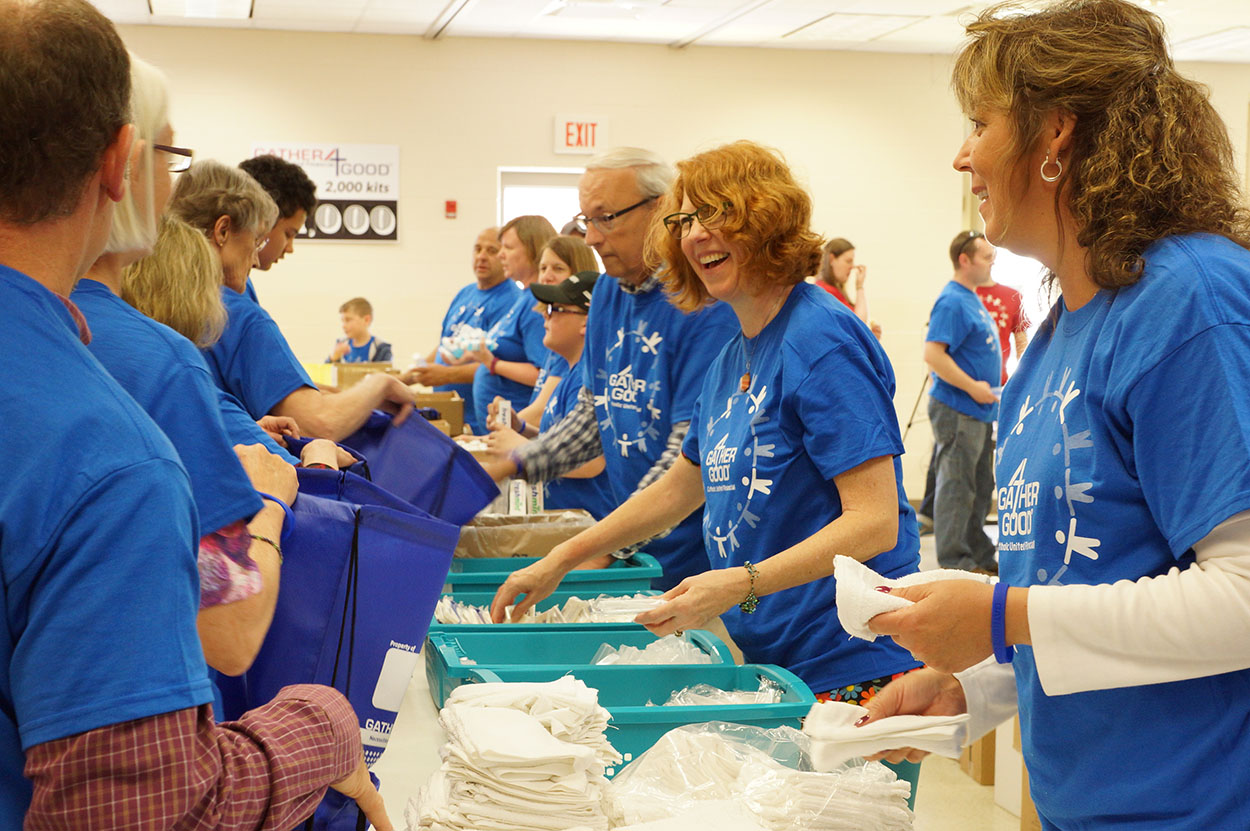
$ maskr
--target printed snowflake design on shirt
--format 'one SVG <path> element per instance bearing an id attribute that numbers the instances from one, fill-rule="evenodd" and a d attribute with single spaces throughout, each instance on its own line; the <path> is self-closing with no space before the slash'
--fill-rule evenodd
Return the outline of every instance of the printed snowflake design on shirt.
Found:
<path id="1" fill-rule="evenodd" d="M 721 558 L 725 559 L 742 545 L 737 535 L 743 523 L 754 529 L 763 517 L 751 511 L 751 501 L 758 494 L 771 495 L 774 482 L 761 476 L 757 466 L 759 458 L 773 458 L 776 445 L 761 443 L 757 429 L 770 421 L 764 407 L 769 388 L 764 384 L 755 395 L 753 386 L 745 392 L 735 392 L 729 396 L 724 410 L 708 418 L 706 432 L 709 436 L 718 423 L 730 417 L 737 406 L 745 406 L 750 419 L 748 424 L 751 435 L 751 445 L 742 451 L 749 458 L 751 466 L 749 475 L 742 475 L 735 484 L 735 496 L 739 487 L 747 488 L 745 499 L 734 504 L 739 515 L 723 527 L 705 528 L 705 532 L 715 545 Z M 729 434 L 725 434 L 705 457 L 704 461 L 709 477 L 715 474 L 715 470 L 723 467 L 727 474 L 736 456 L 737 448 L 726 448 Z"/>
<path id="2" fill-rule="evenodd" d="M 594 395 L 595 408 L 603 414 L 597 419 L 602 431 L 612 427 L 617 436 L 615 442 L 621 457 L 629 458 L 632 452 L 644 455 L 657 448 L 668 436 L 658 428 L 664 422 L 664 412 L 657 402 L 663 384 L 657 379 L 649 381 L 635 375 L 633 363 L 611 374 L 605 369 L 595 370 L 603 392 Z M 652 364 L 659 359 L 664 337 L 658 330 L 652 330 L 647 321 L 642 320 L 632 329 L 618 328 L 615 342 L 605 351 L 604 366 L 613 366 L 613 356 L 620 353 L 627 343 L 637 344 L 642 356 L 653 356 Z M 639 415 L 639 428 L 632 433 L 617 431 L 613 422 L 613 411 L 617 409 L 631 410 Z"/>
<path id="3" fill-rule="evenodd" d="M 1051 455 L 1063 457 L 1064 480 L 1062 485 L 1055 485 L 1050 495 L 1067 509 L 1067 522 L 1053 531 L 1054 540 L 1063 548 L 1063 565 L 1052 574 L 1047 569 L 1039 568 L 1036 575 L 1040 583 L 1058 585 L 1076 555 L 1096 562 L 1099 557 L 1100 539 L 1081 535 L 1078 529 L 1079 517 L 1078 506 L 1093 505 L 1095 498 L 1090 492 L 1093 482 L 1072 482 L 1073 459 L 1075 452 L 1091 450 L 1094 446 L 1089 429 L 1073 433 L 1068 420 L 1068 407 L 1082 395 L 1072 378 L 1071 368 L 1065 368 L 1056 385 L 1053 372 L 1046 377 L 1041 399 L 1035 402 L 1027 395 L 1019 410 L 1016 421 L 997 451 L 998 461 L 1013 440 L 1024 435 L 1027 425 L 1041 418 L 1056 418 L 1060 432 L 1060 440 L 1051 447 Z M 1023 458 L 999 495 L 999 512 L 1009 526 L 1019 526 L 1023 520 L 1018 517 L 1020 506 L 1029 507 L 1029 523 L 1032 517 L 1032 507 L 1038 497 L 1038 483 L 1024 481 L 1024 471 L 1029 459 Z M 1040 529 L 1032 528 L 1034 539 L 1039 537 Z"/>

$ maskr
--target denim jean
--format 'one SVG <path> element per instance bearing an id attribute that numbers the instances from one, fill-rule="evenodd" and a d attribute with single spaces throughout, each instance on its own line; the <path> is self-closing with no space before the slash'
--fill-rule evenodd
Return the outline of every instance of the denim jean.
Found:
<path id="1" fill-rule="evenodd" d="M 935 440 L 934 458 L 936 473 L 933 520 L 937 558 L 941 568 L 995 569 L 995 546 L 984 532 L 984 525 L 994 490 L 992 424 L 965 415 L 930 397 L 928 409 Z"/>

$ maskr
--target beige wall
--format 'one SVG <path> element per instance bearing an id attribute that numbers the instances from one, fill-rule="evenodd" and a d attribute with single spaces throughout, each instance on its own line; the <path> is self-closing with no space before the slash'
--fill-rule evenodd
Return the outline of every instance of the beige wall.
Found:
<path id="1" fill-rule="evenodd" d="M 495 222 L 497 166 L 576 166 L 583 158 L 552 153 L 552 118 L 556 112 L 591 112 L 609 119 L 613 143 L 646 146 L 674 160 L 726 141 L 748 137 L 779 148 L 813 192 L 816 230 L 855 241 L 858 260 L 867 265 L 872 312 L 885 328 L 883 341 L 898 376 L 896 407 L 905 425 L 925 375 L 919 354 L 929 306 L 949 273 L 944 247 L 961 225 L 962 178 L 949 167 L 965 126 L 948 90 L 948 57 L 865 53 L 662 47 L 503 39 L 457 39 L 435 42 L 409 37 L 123 26 L 123 36 L 133 51 L 164 69 L 171 81 L 177 142 L 193 147 L 198 155 L 235 163 L 249 154 L 253 141 L 322 142 L 398 144 L 401 150 L 401 242 L 395 244 L 305 243 L 268 273 L 253 272 L 259 295 L 303 360 L 320 360 L 338 331 L 337 307 L 351 295 L 365 295 L 376 305 L 375 331 L 395 344 L 397 363 L 433 347 L 442 316 L 454 291 L 472 279 L 468 253 L 477 230 Z M 1245 158 L 1246 101 L 1250 99 L 1250 67 L 1197 66 L 1211 84 Z M 908 438 L 904 466 L 909 494 L 919 496 L 931 440 L 923 419 Z M 458 200 L 459 219 L 443 218 L 443 201 Z"/>

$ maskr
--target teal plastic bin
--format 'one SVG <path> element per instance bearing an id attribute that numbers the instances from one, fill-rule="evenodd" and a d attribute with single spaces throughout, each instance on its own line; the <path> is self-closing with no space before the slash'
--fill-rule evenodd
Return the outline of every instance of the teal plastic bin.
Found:
<path id="1" fill-rule="evenodd" d="M 810 689 L 793 673 L 774 665 L 698 665 L 610 666 L 553 667 L 471 668 L 469 679 L 477 681 L 546 682 L 570 674 L 599 691 L 599 703 L 612 714 L 606 737 L 623 756 L 626 764 L 651 747 L 669 730 L 688 724 L 717 721 L 747 724 L 765 728 L 788 726 L 798 729 L 816 700 Z M 762 678 L 772 679 L 782 687 L 782 701 L 772 704 L 676 706 L 646 706 L 648 701 L 661 705 L 676 691 L 701 683 L 727 690 L 757 690 Z M 606 774 L 615 775 L 615 768 Z"/>
<path id="2" fill-rule="evenodd" d="M 644 628 L 634 624 L 605 624 L 606 628 L 587 629 L 585 625 L 569 624 L 509 626 L 466 625 L 431 634 L 424 649 L 426 672 L 431 696 L 437 706 L 441 708 L 452 690 L 464 683 L 476 669 L 555 668 L 561 672 L 590 665 L 595 654 L 603 644 L 644 648 L 659 639 Z M 711 664 L 733 664 L 733 658 L 724 642 L 714 634 L 700 630 L 689 630 L 683 637 L 713 659 Z M 473 661 L 467 665 L 461 659 Z"/>
<path id="3" fill-rule="evenodd" d="M 597 594 L 630 594 L 651 589 L 651 579 L 661 576 L 663 570 L 656 558 L 644 553 L 637 553 L 628 558 L 615 560 L 608 568 L 572 570 L 560 582 L 561 590 L 581 593 L 590 592 Z M 472 590 L 495 590 L 514 572 L 538 561 L 539 557 L 512 557 L 508 558 L 454 558 L 443 591 Z"/>

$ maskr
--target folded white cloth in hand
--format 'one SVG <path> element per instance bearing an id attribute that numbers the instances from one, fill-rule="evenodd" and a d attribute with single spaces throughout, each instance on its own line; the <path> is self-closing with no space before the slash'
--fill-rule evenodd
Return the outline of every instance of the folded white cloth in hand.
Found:
<path id="1" fill-rule="evenodd" d="M 868 566 L 849 556 L 839 555 L 834 558 L 836 590 L 835 598 L 839 620 L 844 630 L 853 636 L 872 642 L 879 636 L 868 627 L 868 621 L 876 615 L 913 605 L 912 601 L 876 590 L 883 586 L 892 588 L 914 586 L 941 580 L 966 579 L 984 583 L 994 582 L 989 576 L 956 569 L 940 569 L 918 572 L 895 579 L 884 577 L 871 570 Z"/>
<path id="2" fill-rule="evenodd" d="M 869 712 L 863 706 L 842 702 L 817 702 L 804 720 L 803 730 L 812 740 L 811 754 L 813 767 L 819 771 L 829 771 L 854 758 L 906 747 L 919 749 L 951 758 L 959 758 L 967 735 L 968 713 L 955 716 L 932 716 L 902 715 L 887 717 L 861 727 L 855 727 L 855 723 Z"/>

